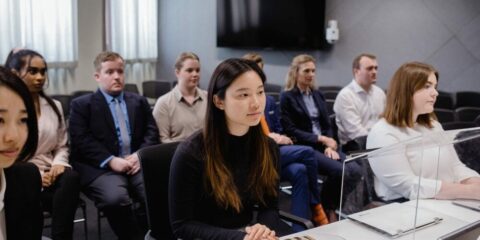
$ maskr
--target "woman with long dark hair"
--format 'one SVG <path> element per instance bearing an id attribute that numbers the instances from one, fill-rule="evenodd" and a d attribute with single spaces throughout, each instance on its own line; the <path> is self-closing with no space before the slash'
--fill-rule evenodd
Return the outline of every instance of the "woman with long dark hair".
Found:
<path id="1" fill-rule="evenodd" d="M 214 72 L 209 85 L 207 109 L 204 130 L 196 133 L 180 144 L 174 156 L 171 168 L 169 198 L 172 228 L 177 238 L 188 239 L 276 239 L 279 225 L 278 204 L 277 200 L 279 177 L 278 171 L 279 163 L 278 146 L 263 133 L 259 122 L 264 110 L 265 104 L 264 86 L 265 76 L 260 68 L 254 62 L 241 59 L 228 59 L 221 63 Z"/>
<path id="2" fill-rule="evenodd" d="M 54 100 L 44 93 L 44 87 L 47 81 L 47 65 L 43 56 L 33 50 L 23 49 L 13 54 L 5 64 L 10 70 L 24 81 L 28 88 L 34 102 L 36 115 L 38 119 L 38 126 L 39 132 L 38 136 L 39 144 L 36 153 L 28 160 L 35 164 L 39 168 L 42 179 L 42 199 L 44 210 L 48 211 L 52 213 L 52 239 L 71 239 L 73 232 L 73 221 L 75 212 L 77 207 L 79 194 L 80 190 L 78 174 L 72 170 L 69 164 L 69 152 L 67 144 L 67 135 L 65 122 L 60 102 Z"/>
<path id="3" fill-rule="evenodd" d="M 32 157 L 36 150 L 38 138 L 37 131 L 37 121 L 33 102 L 28 90 L 24 83 L 7 69 L 0 67 L 0 224 L 0 239 L 41 239 L 43 223 L 43 218 L 41 210 L 40 192 L 41 190 L 41 178 L 36 166 L 30 163 L 25 163 L 26 160 Z"/>

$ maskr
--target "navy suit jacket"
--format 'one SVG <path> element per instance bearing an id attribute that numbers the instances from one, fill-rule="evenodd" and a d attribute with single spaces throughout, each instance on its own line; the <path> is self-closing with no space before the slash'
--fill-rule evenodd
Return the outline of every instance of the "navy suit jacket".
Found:
<path id="1" fill-rule="evenodd" d="M 41 206 L 41 177 L 38 169 L 33 163 L 16 163 L 8 168 L 4 169 L 6 184 L 6 189 L 4 199 L 7 239 L 17 239 L 21 240 L 25 239 L 36 239 L 40 240 L 42 238 L 43 220 L 43 216 Z"/>
<path id="2" fill-rule="evenodd" d="M 119 156 L 120 149 L 118 137 L 115 127 L 114 119 L 105 98 L 99 89 L 94 93 L 79 97 L 73 100 L 71 104 L 69 122 L 69 129 L 71 144 L 71 158 L 73 166 L 80 174 L 82 187 L 86 185 L 102 174 L 110 170 L 107 166 L 100 168 L 102 162 L 112 155 Z M 131 133 L 131 153 L 135 152 L 144 147 L 153 145 L 159 143 L 159 135 L 157 127 L 152 115 L 150 106 L 145 98 L 137 94 L 124 91 L 124 97 L 127 108 Z"/>
<path id="3" fill-rule="evenodd" d="M 283 92 L 280 99 L 281 117 L 281 122 L 284 132 L 295 141 L 296 139 L 297 144 L 308 145 L 318 147 L 318 136 L 312 132 L 312 123 L 306 106 L 303 100 L 302 94 L 299 89 L 296 87 L 291 90 Z M 321 134 L 325 136 L 331 137 L 333 136 L 324 96 L 317 90 L 312 90 L 311 93 L 319 113 L 318 118 L 321 130 Z"/>

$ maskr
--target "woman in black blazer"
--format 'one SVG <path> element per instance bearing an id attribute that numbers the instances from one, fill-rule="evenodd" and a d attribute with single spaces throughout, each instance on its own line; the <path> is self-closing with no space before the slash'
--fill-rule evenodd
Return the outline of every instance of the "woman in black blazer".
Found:
<path id="1" fill-rule="evenodd" d="M 286 133 L 299 144 L 308 145 L 314 147 L 318 152 L 318 158 L 319 173 L 323 175 L 327 175 L 328 179 L 322 192 L 322 203 L 327 211 L 330 220 L 335 221 L 336 217 L 334 211 L 338 206 L 339 202 L 342 167 L 342 162 L 345 158 L 345 154 L 338 149 L 338 145 L 336 141 L 333 137 L 333 131 L 330 123 L 325 100 L 321 92 L 315 88 L 315 59 L 309 55 L 298 55 L 293 60 L 288 73 L 286 87 L 280 98 L 281 116 L 281 122 Z M 346 165 L 346 176 L 349 181 L 356 181 L 360 176 L 360 166 L 356 163 L 350 163 Z"/>
<path id="2" fill-rule="evenodd" d="M 26 86 L 19 78 L 15 76 L 6 69 L 0 66 L 0 224 L 0 230 L 1 238 L 6 239 L 41 239 L 43 220 L 40 201 L 41 179 L 39 172 L 35 165 L 23 162 L 34 154 L 37 146 L 38 136 L 37 121 L 33 102 Z"/>

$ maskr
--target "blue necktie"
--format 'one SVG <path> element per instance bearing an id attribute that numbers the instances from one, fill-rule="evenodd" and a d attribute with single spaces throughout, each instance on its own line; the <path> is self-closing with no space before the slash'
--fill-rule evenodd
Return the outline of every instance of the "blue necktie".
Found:
<path id="1" fill-rule="evenodd" d="M 120 137 L 122 141 L 121 152 L 121 157 L 126 156 L 130 154 L 130 138 L 126 124 L 125 116 L 124 115 L 121 109 L 120 103 L 120 99 L 114 98 L 115 110 L 120 130 Z"/>

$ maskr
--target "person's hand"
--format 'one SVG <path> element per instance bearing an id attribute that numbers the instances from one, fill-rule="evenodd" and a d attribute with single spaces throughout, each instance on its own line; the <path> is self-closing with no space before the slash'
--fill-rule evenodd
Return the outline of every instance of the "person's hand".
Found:
<path id="1" fill-rule="evenodd" d="M 65 166 L 61 165 L 53 165 L 50 170 L 51 180 L 52 183 L 56 181 L 57 177 L 62 174 L 65 170 Z"/>
<path id="2" fill-rule="evenodd" d="M 284 135 L 279 135 L 278 140 L 278 142 L 276 143 L 283 145 L 289 145 L 293 144 L 293 142 L 288 136 Z"/>
<path id="3" fill-rule="evenodd" d="M 480 200 L 480 184 L 478 183 L 469 183 L 471 184 L 466 184 L 468 187 L 468 195 L 472 195 L 471 198 L 476 200 Z"/>
<path id="4" fill-rule="evenodd" d="M 127 174 L 132 175 L 136 174 L 140 169 L 140 162 L 137 153 L 133 153 L 125 158 L 126 160 L 130 162 L 132 167 L 131 168 L 128 172 L 127 170 Z"/>
<path id="5" fill-rule="evenodd" d="M 128 161 L 125 159 L 117 157 L 113 157 L 108 163 L 109 167 L 114 171 L 119 173 L 123 173 L 129 171 L 132 167 L 132 163 L 129 161 Z"/>
<path id="6" fill-rule="evenodd" d="M 45 172 L 42 176 L 42 187 L 46 188 L 47 187 L 48 187 L 53 183 L 52 178 L 52 176 L 50 172 Z"/>
<path id="7" fill-rule="evenodd" d="M 245 240 L 276 240 L 279 238 L 276 235 L 275 231 L 271 230 L 267 227 L 264 225 L 256 223 L 255 225 L 246 227 L 245 230 L 247 234 L 244 239 Z"/>
<path id="8" fill-rule="evenodd" d="M 324 136 L 319 136 L 319 139 L 318 137 L 319 142 L 323 143 L 326 147 L 333 149 L 331 150 L 335 150 L 337 149 L 337 145 L 336 141 L 332 138 Z"/>
<path id="9" fill-rule="evenodd" d="M 325 148 L 324 154 L 328 157 L 334 160 L 336 160 L 340 159 L 339 154 L 334 150 L 329 147 Z"/>

